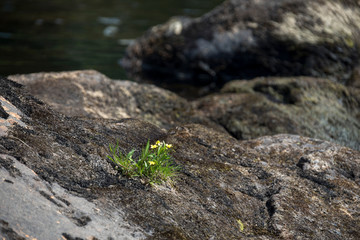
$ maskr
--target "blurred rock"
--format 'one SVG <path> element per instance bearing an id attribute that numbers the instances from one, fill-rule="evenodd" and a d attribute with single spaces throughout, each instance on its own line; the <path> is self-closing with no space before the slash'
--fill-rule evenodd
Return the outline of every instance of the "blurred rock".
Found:
<path id="1" fill-rule="evenodd" d="M 266 135 L 272 135 L 282 133 L 288 133 L 328 140 L 360 150 L 360 92 L 329 80 L 307 77 L 299 77 L 287 78 L 273 77 L 271 78 L 259 78 L 249 81 L 232 81 L 225 85 L 220 93 L 210 95 L 196 101 L 195 106 L 203 116 L 211 119 L 225 128 L 230 134 L 238 139 L 250 139 Z"/>
<path id="2" fill-rule="evenodd" d="M 156 81 L 160 78 L 165 78 L 172 82 L 188 82 L 192 84 L 207 84 L 215 82 L 219 85 L 230 80 L 239 79 L 251 79 L 258 76 L 304 76 L 325 77 L 341 83 L 347 82 L 351 75 L 354 67 L 359 63 L 360 15 L 360 6 L 358 1 L 326 0 L 261 0 L 257 1 L 229 0 L 198 19 L 183 18 L 173 18 L 166 23 L 152 28 L 128 48 L 122 63 L 132 76 Z"/>

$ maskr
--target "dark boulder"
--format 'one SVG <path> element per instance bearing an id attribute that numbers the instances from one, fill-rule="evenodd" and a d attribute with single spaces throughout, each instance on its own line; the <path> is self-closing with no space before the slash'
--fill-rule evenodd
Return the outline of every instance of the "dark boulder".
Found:
<path id="1" fill-rule="evenodd" d="M 241 239 L 360 239 L 360 201 L 360 152 L 325 141 L 292 135 L 280 135 L 247 141 L 239 141 L 228 135 L 197 124 L 182 125 L 165 131 L 147 122 L 133 119 L 116 120 L 66 116 L 53 110 L 46 104 L 30 95 L 21 85 L 6 79 L 0 79 L 1 106 L 6 114 L 1 114 L 0 155 L 0 237 L 7 239 L 22 239 L 26 238 L 51 239 Z M 155 186 L 143 185 L 140 181 L 123 177 L 114 170 L 112 162 L 106 159 L 109 144 L 118 140 L 120 148 L 124 151 L 141 148 L 149 138 L 152 142 L 161 139 L 174 145 L 175 150 L 174 157 L 181 170 L 172 184 Z"/>
<path id="2" fill-rule="evenodd" d="M 126 54 L 123 60 L 123 65 L 133 76 L 148 79 L 156 80 L 164 78 L 173 83 L 178 82 L 189 82 L 193 84 L 221 83 L 236 79 L 249 79 L 259 76 L 304 76 L 325 77 L 345 84 L 351 77 L 353 69 L 359 62 L 360 20 L 360 6 L 358 1 L 352 0 L 347 1 L 339 0 L 262 0 L 258 1 L 242 0 L 228 0 L 207 14 L 199 18 L 191 19 L 182 17 L 170 19 L 167 23 L 154 27 L 128 47 Z"/>
<path id="3" fill-rule="evenodd" d="M 194 108 L 197 108 L 202 115 L 211 119 L 226 129 L 230 134 L 238 139 L 250 139 L 266 135 L 272 135 L 282 133 L 289 133 L 332 141 L 355 149 L 360 150 L 360 90 L 346 87 L 341 84 L 324 79 L 305 77 L 282 78 L 278 77 L 271 77 L 267 78 L 257 78 L 250 81 L 231 81 L 224 86 L 220 93 L 209 95 L 194 102 Z"/>

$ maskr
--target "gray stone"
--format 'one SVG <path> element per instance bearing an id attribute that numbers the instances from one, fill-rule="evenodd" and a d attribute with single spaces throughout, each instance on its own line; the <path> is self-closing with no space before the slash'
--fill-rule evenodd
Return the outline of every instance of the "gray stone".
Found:
<path id="1" fill-rule="evenodd" d="M 23 84 L 29 92 L 49 104 L 55 109 L 68 116 L 89 117 L 108 119 L 136 118 L 150 122 L 162 128 L 167 129 L 183 124 L 198 123 L 229 134 L 240 140 L 257 138 L 261 136 L 288 133 L 326 140 L 360 150 L 360 89 L 345 86 L 325 79 L 306 77 L 281 78 L 279 77 L 259 78 L 248 81 L 231 81 L 223 87 L 220 93 L 210 95 L 193 101 L 189 101 L 171 92 L 150 84 L 143 84 L 127 81 L 114 81 L 95 71 L 71 71 L 73 72 L 41 73 L 9 76 L 13 80 Z"/>
<path id="2" fill-rule="evenodd" d="M 3 134 L 0 138 L 0 236 L 4 238 L 19 239 L 32 237 L 40 239 L 102 239 L 106 237 L 150 239 L 360 239 L 360 152 L 328 142 L 294 135 L 283 135 L 269 136 L 247 141 L 239 141 L 229 135 L 198 124 L 181 125 L 165 131 L 147 122 L 131 119 L 116 120 L 66 116 L 55 111 L 46 104 L 30 95 L 21 85 L 6 79 L 0 79 L 1 104 L 6 114 L 1 115 Z M 152 186 L 143 184 L 137 179 L 129 179 L 116 172 L 111 161 L 106 158 L 109 144 L 118 141 L 121 150 L 125 152 L 143 147 L 148 139 L 153 142 L 159 139 L 174 145 L 173 157 L 181 169 L 173 183 Z M 65 224 L 58 227 L 57 220 Z"/>
<path id="3" fill-rule="evenodd" d="M 324 79 L 305 77 L 290 77 L 286 78 L 274 77 L 268 78 L 257 78 L 250 81 L 231 81 L 223 87 L 220 93 L 210 95 L 195 101 L 194 105 L 204 117 L 208 117 L 226 129 L 230 134 L 238 139 L 250 139 L 266 135 L 272 135 L 282 133 L 288 133 L 328 140 L 360 150 L 360 93 L 359 89 L 345 87 L 344 85 Z"/>
<path id="4" fill-rule="evenodd" d="M 123 66 L 135 77 L 156 80 L 166 78 L 171 82 L 189 82 L 193 84 L 221 83 L 236 79 L 250 79 L 260 76 L 304 76 L 325 77 L 343 83 L 347 82 L 351 77 L 353 69 L 359 62 L 360 12 L 359 2 L 354 0 L 347 1 L 339 0 L 228 0 L 210 12 L 201 17 L 193 19 L 185 18 L 173 18 L 166 23 L 152 28 L 134 43 L 128 47 L 126 55 L 123 60 Z"/>
<path id="5" fill-rule="evenodd" d="M 190 123 L 200 123 L 221 129 L 220 127 L 205 118 L 198 117 L 196 113 L 191 107 L 188 101 L 174 93 L 150 84 L 142 84 L 124 80 L 113 81 L 95 70 L 86 70 L 84 71 L 54 72 L 50 73 L 39 73 L 9 76 L 9 78 L 17 82 L 25 85 L 27 90 L 33 95 L 49 104 L 55 109 L 69 116 L 79 116 L 109 119 L 136 118 L 148 121 L 160 127 L 168 129 L 179 124 Z"/>
<path id="6" fill-rule="evenodd" d="M 94 239 L 94 235 L 99 239 L 134 239 L 145 238 L 145 234 L 133 224 L 129 224 L 124 218 L 124 214 L 119 205 L 116 209 L 107 207 L 99 200 L 89 201 L 70 192 L 55 183 L 51 184 L 40 178 L 36 173 L 14 158 L 8 155 L 1 154 L 0 157 L 3 161 L 11 162 L 12 168 L 17 170 L 17 174 L 13 174 L 4 168 L 0 168 L 0 177 L 1 175 L 0 190 L 1 201 L 0 208 L 1 215 L 0 236 L 5 233 L 4 226 L 15 228 L 19 239 L 21 236 L 30 239 L 61 239 L 61 237 L 67 239 L 80 236 L 85 239 Z M 8 236 L 4 239 L 16 239 Z"/>

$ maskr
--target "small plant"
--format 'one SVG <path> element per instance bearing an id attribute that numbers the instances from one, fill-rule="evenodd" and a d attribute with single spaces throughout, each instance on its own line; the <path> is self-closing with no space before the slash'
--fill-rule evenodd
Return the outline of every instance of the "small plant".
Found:
<path id="1" fill-rule="evenodd" d="M 114 146 L 110 145 L 109 147 L 111 155 L 106 156 L 117 165 L 115 169 L 120 170 L 122 174 L 131 178 L 139 177 L 140 178 L 151 184 L 154 184 L 164 182 L 168 180 L 172 177 L 176 175 L 176 173 L 179 169 L 179 167 L 174 165 L 172 161 L 172 157 L 170 155 L 173 146 L 164 142 L 157 141 L 155 145 L 150 145 L 150 143 L 148 140 L 146 147 L 142 149 L 141 153 L 136 160 L 132 158 L 134 157 L 135 150 L 130 151 L 126 156 L 119 149 L 118 143 Z"/>

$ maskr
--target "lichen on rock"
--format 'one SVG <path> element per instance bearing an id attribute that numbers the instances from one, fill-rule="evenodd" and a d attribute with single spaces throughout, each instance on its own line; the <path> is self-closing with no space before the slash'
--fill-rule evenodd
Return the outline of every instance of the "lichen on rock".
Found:
<path id="1" fill-rule="evenodd" d="M 286 134 L 259 138 L 240 142 L 228 134 L 200 124 L 181 124 L 166 131 L 148 122 L 134 119 L 97 119 L 84 117 L 71 117 L 58 113 L 46 104 L 29 95 L 25 87 L 6 79 L 0 79 L 0 95 L 22 112 L 21 120 L 29 128 L 16 124 L 10 127 L 6 135 L 0 137 L 0 175 L 0 193 L 2 201 L 0 215 L 0 235 L 10 234 L 20 239 L 27 236 L 53 238 L 115 238 L 122 236 L 135 239 L 255 239 L 323 238 L 330 239 L 359 239 L 360 152 L 349 148 L 321 140 Z M 172 144 L 175 149 L 173 157 L 181 170 L 176 180 L 170 185 L 152 187 L 117 174 L 110 160 L 106 159 L 108 144 L 118 141 L 120 148 L 126 152 L 132 149 L 141 149 L 149 138 L 150 142 L 160 139 Z M 22 204 L 33 197 L 38 198 L 36 204 Z M 46 219 L 47 228 L 41 221 L 35 221 L 34 213 L 37 219 Z M 24 192 L 28 190 L 32 191 L 24 196 Z M 240 220 L 244 228 L 238 227 Z M 99 228 L 105 225 L 107 229 Z"/>
<path id="2" fill-rule="evenodd" d="M 173 82 L 190 82 L 194 85 L 211 84 L 200 89 L 207 94 L 221 85 L 221 90 L 199 98 L 186 99 L 175 93 L 147 83 L 119 80 L 115 81 L 94 70 L 13 75 L 0 80 L 0 238 L 13 239 L 239 239 L 360 239 L 360 132 L 359 45 L 360 13 L 358 0 L 257 0 L 228 0 L 204 16 L 194 19 L 184 17 L 172 18 L 167 23 L 154 27 L 129 47 L 123 64 L 139 77 L 162 76 L 161 80 Z M 158 140 L 172 145 L 174 163 L 180 170 L 172 182 L 150 186 L 139 180 L 122 175 L 108 157 L 110 144 L 117 144 L 120 152 L 139 155 L 144 146 Z M 191 91 L 188 85 L 182 91 Z"/>

